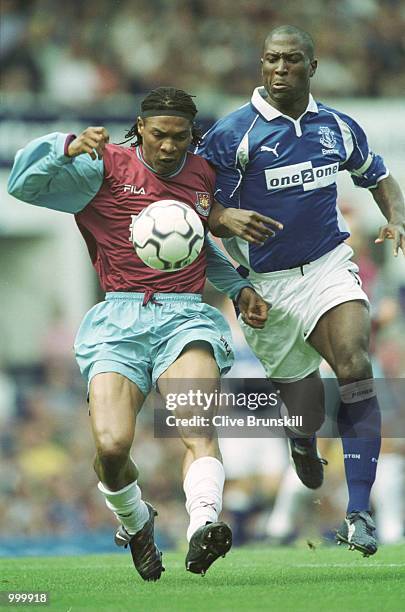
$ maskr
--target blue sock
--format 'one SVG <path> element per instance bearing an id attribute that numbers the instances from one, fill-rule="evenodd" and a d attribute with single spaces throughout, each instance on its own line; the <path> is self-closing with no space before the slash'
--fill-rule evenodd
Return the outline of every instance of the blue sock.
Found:
<path id="1" fill-rule="evenodd" d="M 370 492 L 375 479 L 377 464 L 381 443 L 381 416 L 378 401 L 374 393 L 372 385 L 367 390 L 365 384 L 371 381 L 360 381 L 340 387 L 342 400 L 338 416 L 338 425 L 343 447 L 346 478 L 349 495 L 349 500 L 347 512 L 369 510 L 369 502 Z M 358 396 L 365 399 L 358 400 Z"/>

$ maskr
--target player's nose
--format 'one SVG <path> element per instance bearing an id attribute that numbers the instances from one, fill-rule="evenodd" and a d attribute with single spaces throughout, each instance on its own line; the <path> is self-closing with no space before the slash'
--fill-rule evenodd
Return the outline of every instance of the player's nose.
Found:
<path id="1" fill-rule="evenodd" d="M 280 58 L 275 68 L 275 73 L 278 74 L 286 74 L 288 70 L 287 69 L 287 65 L 286 61 L 282 58 Z"/>
<path id="2" fill-rule="evenodd" d="M 164 140 L 161 145 L 161 150 L 166 153 L 173 153 L 178 149 L 173 141 L 174 140 L 166 139 L 168 140 Z"/>

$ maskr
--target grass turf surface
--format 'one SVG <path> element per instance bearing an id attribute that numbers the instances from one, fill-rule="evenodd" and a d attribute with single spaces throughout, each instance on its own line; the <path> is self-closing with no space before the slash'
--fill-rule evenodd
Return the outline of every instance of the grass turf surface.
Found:
<path id="1" fill-rule="evenodd" d="M 0 591 L 48 591 L 50 595 L 50 606 L 20 605 L 16 607 L 72 612 L 90 610 L 118 612 L 123 611 L 191 611 L 195 612 L 260 610 L 305 612 L 378 611 L 394 612 L 405 610 L 405 545 L 382 547 L 376 555 L 367 559 L 342 547 L 322 547 L 312 550 L 301 548 L 242 548 L 232 550 L 225 559 L 219 559 L 210 569 L 204 579 L 184 570 L 184 553 L 168 553 L 164 555 L 166 571 L 158 583 L 144 583 L 133 568 L 129 553 L 96 556 L 23 558 L 0 559 Z"/>

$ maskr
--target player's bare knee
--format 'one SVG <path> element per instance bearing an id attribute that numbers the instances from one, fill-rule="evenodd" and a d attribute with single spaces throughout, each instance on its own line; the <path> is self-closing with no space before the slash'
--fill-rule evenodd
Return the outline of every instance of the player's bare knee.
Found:
<path id="1" fill-rule="evenodd" d="M 367 350 L 354 350 L 353 352 L 344 355 L 338 359 L 335 368 L 335 373 L 339 381 L 344 384 L 359 380 L 367 379 L 372 377 L 372 367 L 370 357 Z"/>
<path id="2" fill-rule="evenodd" d="M 104 434 L 99 436 L 97 442 L 97 452 L 96 450 L 97 461 L 103 465 L 106 468 L 114 471 L 119 469 L 126 464 L 129 458 L 131 445 L 125 440 L 116 439 L 110 434 Z"/>

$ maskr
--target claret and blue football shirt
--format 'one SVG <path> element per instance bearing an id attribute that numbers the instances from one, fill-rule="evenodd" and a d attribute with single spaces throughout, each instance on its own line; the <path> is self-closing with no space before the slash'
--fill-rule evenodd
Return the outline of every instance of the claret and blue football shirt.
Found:
<path id="1" fill-rule="evenodd" d="M 222 206 L 256 211 L 280 221 L 285 227 L 262 245 L 252 245 L 236 237 L 223 240 L 225 247 L 234 259 L 244 266 L 257 272 L 267 272 L 288 269 L 317 259 L 345 240 L 349 234 L 337 206 L 336 178 L 339 171 L 346 170 L 350 172 L 355 185 L 366 188 L 376 187 L 379 181 L 389 175 L 381 157 L 370 151 L 364 131 L 352 118 L 323 104 L 316 102 L 310 95 L 308 107 L 301 117 L 295 120 L 283 114 L 265 101 L 267 93 L 264 88 L 256 88 L 250 102 L 217 122 L 205 135 L 196 152 L 204 157 L 214 166 L 217 175 L 215 197 Z"/>
<path id="2" fill-rule="evenodd" d="M 34 140 L 17 153 L 8 182 L 9 193 L 22 201 L 60 211 L 73 213 L 78 227 L 87 245 L 91 259 L 99 278 L 102 289 L 107 292 L 140 291 L 151 295 L 155 292 L 182 293 L 202 293 L 206 275 L 215 286 L 232 298 L 250 283 L 239 276 L 228 259 L 208 236 L 200 254 L 194 262 L 185 268 L 169 273 L 147 267 L 135 253 L 130 237 L 130 228 L 133 217 L 151 203 L 163 199 L 178 199 L 192 207 L 206 224 L 212 200 L 215 180 L 214 171 L 205 160 L 191 153 L 187 153 L 182 164 L 174 173 L 164 176 L 156 174 L 143 160 L 141 147 L 124 147 L 110 144 L 106 146 L 102 160 L 93 160 L 86 154 L 71 158 L 65 155 L 66 134 L 53 133 Z"/>

